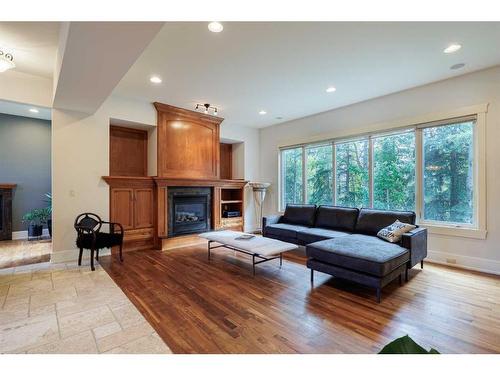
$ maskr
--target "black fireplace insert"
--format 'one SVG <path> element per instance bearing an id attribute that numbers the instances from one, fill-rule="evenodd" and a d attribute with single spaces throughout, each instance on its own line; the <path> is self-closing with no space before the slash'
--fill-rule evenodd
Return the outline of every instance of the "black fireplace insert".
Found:
<path id="1" fill-rule="evenodd" d="M 180 235 L 206 232 L 211 229 L 211 198 L 212 200 L 211 188 L 207 187 L 170 187 L 167 189 L 168 201 L 168 229 L 168 236 L 172 237 Z"/>

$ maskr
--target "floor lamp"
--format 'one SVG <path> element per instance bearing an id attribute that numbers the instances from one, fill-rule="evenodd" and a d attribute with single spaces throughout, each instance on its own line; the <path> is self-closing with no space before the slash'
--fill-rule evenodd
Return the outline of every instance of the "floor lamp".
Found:
<path id="1" fill-rule="evenodd" d="M 259 225 L 257 229 L 258 232 L 262 233 L 262 224 L 263 208 L 263 204 L 266 194 L 267 189 L 270 185 L 270 183 L 250 182 L 249 184 L 252 188 L 255 201 L 256 201 L 258 212 Z"/>

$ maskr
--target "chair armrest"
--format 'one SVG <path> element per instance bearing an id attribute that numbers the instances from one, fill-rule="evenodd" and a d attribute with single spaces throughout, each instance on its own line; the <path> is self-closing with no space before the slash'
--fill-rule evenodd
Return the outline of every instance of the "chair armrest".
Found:
<path id="1" fill-rule="evenodd" d="M 400 245 L 410 250 L 410 268 L 417 264 L 421 261 L 427 257 L 427 239 L 428 233 L 426 228 L 419 227 L 414 229 L 411 231 L 403 234 Z"/>
<path id="2" fill-rule="evenodd" d="M 123 227 L 120 223 L 116 223 L 112 222 L 102 221 L 103 224 L 108 224 L 110 228 L 110 233 L 115 233 L 115 225 L 120 230 L 120 234 L 123 235 L 124 233 Z"/>
<path id="3" fill-rule="evenodd" d="M 279 223 L 282 216 L 283 215 L 272 215 L 268 216 L 262 217 L 262 233 L 265 237 L 265 228 L 269 225 Z"/>

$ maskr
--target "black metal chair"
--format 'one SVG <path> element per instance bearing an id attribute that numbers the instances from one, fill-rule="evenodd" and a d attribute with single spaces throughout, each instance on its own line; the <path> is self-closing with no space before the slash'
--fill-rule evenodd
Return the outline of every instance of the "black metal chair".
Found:
<path id="1" fill-rule="evenodd" d="M 94 251 L 98 262 L 99 258 L 99 250 L 103 248 L 110 248 L 114 246 L 119 246 L 119 258 L 122 263 L 123 261 L 122 250 L 124 233 L 122 224 L 102 221 L 98 215 L 91 213 L 81 213 L 75 220 L 74 226 L 77 233 L 76 245 L 80 249 L 78 261 L 78 265 L 81 266 L 81 264 L 83 249 L 89 249 L 91 252 L 91 268 L 93 272 L 95 270 L 94 263 Z M 103 224 L 109 224 L 109 233 L 103 232 L 100 231 Z"/>

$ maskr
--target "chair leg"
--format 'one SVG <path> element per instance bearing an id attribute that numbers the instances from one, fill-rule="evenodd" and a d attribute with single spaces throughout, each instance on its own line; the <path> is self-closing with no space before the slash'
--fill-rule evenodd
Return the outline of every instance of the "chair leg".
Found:
<path id="1" fill-rule="evenodd" d="M 94 251 L 95 251 L 92 247 L 91 252 L 90 258 L 91 264 L 91 270 L 94 271 L 95 271 L 94 262 Z"/>
<path id="2" fill-rule="evenodd" d="M 123 247 L 122 243 L 120 243 L 119 250 L 119 256 L 120 262 L 123 262 L 122 247 Z"/>
<path id="3" fill-rule="evenodd" d="M 83 252 L 83 248 L 80 248 L 78 260 L 78 266 L 81 266 Z"/>
<path id="4" fill-rule="evenodd" d="M 421 260 L 421 269 L 425 268 L 424 267 L 424 262 L 425 261 Z"/>
<path id="5" fill-rule="evenodd" d="M 96 261 L 99 261 L 99 249 L 96 249 L 96 258 L 95 256 Z"/>

